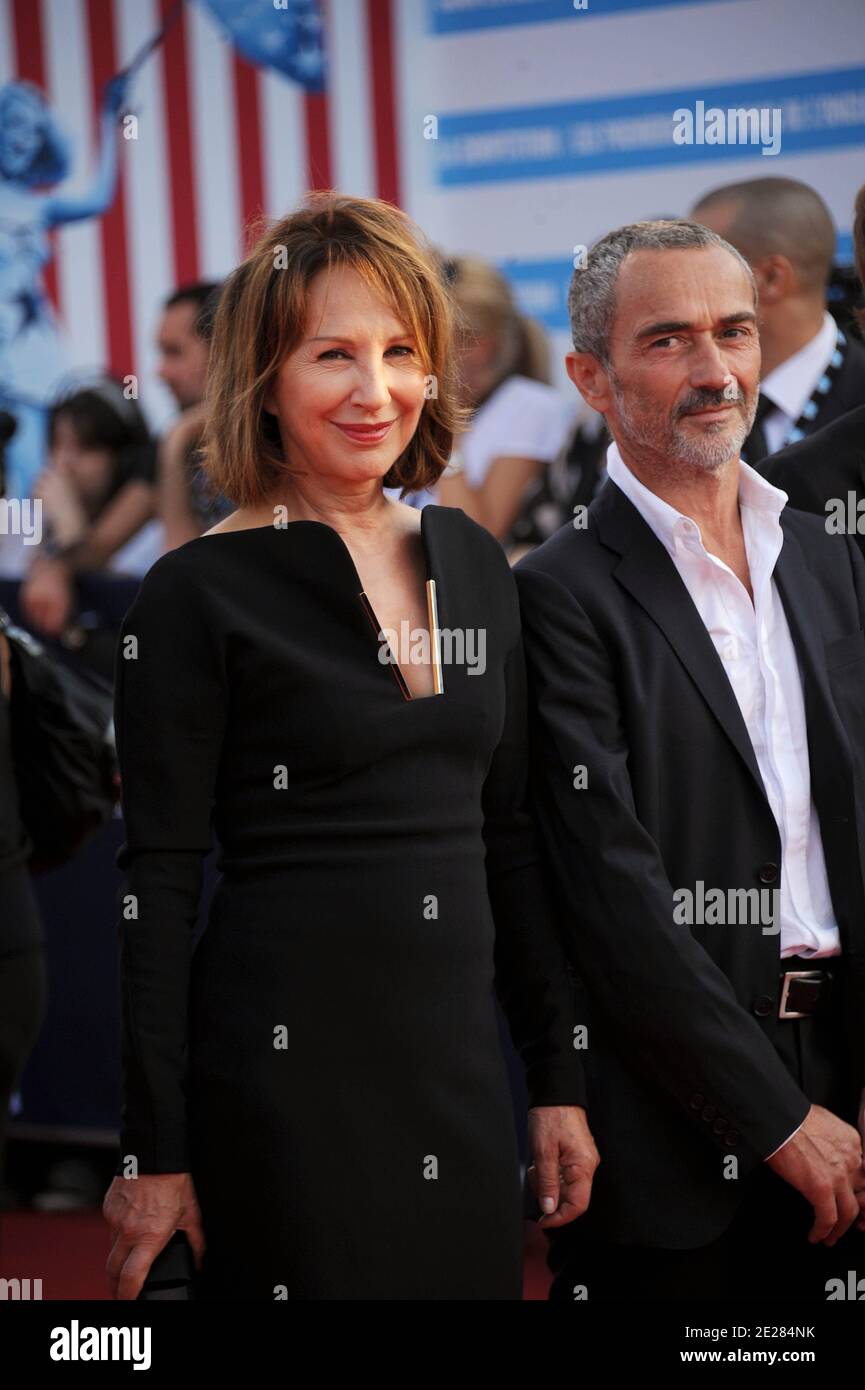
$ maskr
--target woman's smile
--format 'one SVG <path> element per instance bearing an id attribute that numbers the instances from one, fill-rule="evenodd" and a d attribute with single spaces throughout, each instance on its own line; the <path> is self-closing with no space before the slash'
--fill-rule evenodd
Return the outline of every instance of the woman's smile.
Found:
<path id="1" fill-rule="evenodd" d="M 390 420 L 376 424 L 364 425 L 344 424 L 340 422 L 332 421 L 334 425 L 342 431 L 344 435 L 355 443 L 368 446 L 377 444 L 384 440 L 395 420 Z"/>

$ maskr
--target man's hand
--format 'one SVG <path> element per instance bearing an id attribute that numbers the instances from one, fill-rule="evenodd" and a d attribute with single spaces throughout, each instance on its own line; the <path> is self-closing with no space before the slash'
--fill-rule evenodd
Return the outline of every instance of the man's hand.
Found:
<path id="1" fill-rule="evenodd" d="M 594 1172 L 601 1161 L 588 1125 L 585 1109 L 575 1106 L 532 1107 L 528 1113 L 529 1150 L 533 1161 L 528 1170 L 529 1181 L 544 1214 L 537 1224 L 545 1228 L 561 1226 L 572 1221 L 588 1209 Z"/>
<path id="2" fill-rule="evenodd" d="M 865 1169 L 865 1088 L 861 1093 L 858 1120 L 858 1128 L 863 1151 L 863 1169 Z M 865 1232 L 865 1180 L 863 1185 L 856 1190 L 860 1209 L 860 1214 L 856 1224 L 859 1230 Z"/>
<path id="3" fill-rule="evenodd" d="M 192 1251 L 196 1268 L 200 1270 L 206 1244 L 202 1226 L 201 1216 L 190 1172 L 143 1176 L 133 1179 L 115 1176 L 103 1202 L 103 1214 L 110 1228 L 113 1243 L 106 1268 L 110 1298 L 124 1301 L 137 1300 L 153 1261 L 177 1229 L 185 1230 Z"/>
<path id="4" fill-rule="evenodd" d="M 812 1105 L 801 1128 L 774 1154 L 766 1161 L 769 1167 L 806 1197 L 814 1208 L 815 1220 L 808 1237 L 811 1243 L 823 1242 L 832 1247 L 855 1221 L 862 1228 L 862 1216 L 865 1211 L 865 1169 L 863 1165 L 863 1141 L 861 1133 L 820 1105 Z"/>

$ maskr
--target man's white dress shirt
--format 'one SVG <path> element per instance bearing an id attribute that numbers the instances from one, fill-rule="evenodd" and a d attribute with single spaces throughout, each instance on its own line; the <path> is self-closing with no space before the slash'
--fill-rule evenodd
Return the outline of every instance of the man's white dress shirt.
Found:
<path id="1" fill-rule="evenodd" d="M 779 517 L 788 497 L 740 459 L 739 505 L 754 602 L 739 579 L 724 562 L 704 548 L 698 524 L 648 489 L 627 467 L 614 441 L 607 451 L 607 475 L 626 495 L 668 551 L 712 639 L 739 704 L 781 839 L 780 954 L 819 958 L 841 954 L 840 936 L 832 905 L 819 825 L 811 794 L 807 734 L 802 685 L 798 661 L 773 572 L 784 539 Z"/>
<path id="2" fill-rule="evenodd" d="M 840 940 L 831 900 L 819 825 L 812 799 L 803 693 L 798 661 L 781 600 L 772 573 L 784 539 L 779 517 L 788 496 L 740 460 L 739 506 L 754 598 L 753 604 L 742 582 L 723 561 L 705 549 L 698 524 L 649 490 L 626 466 L 614 442 L 607 451 L 607 474 L 635 506 L 667 549 L 712 639 L 739 704 L 781 839 L 780 955 L 823 956 L 840 954 Z"/>

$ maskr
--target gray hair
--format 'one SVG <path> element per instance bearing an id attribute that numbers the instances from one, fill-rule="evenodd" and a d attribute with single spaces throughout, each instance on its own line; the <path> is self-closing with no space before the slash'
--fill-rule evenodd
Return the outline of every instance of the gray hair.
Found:
<path id="1" fill-rule="evenodd" d="M 623 261 L 630 252 L 640 250 L 702 249 L 718 246 L 734 256 L 743 269 L 752 288 L 755 306 L 757 301 L 756 281 L 748 263 L 735 248 L 714 232 L 698 223 L 679 219 L 634 222 L 621 227 L 600 238 L 589 251 L 584 268 L 574 268 L 567 299 L 574 350 L 593 354 L 606 367 L 610 366 L 609 339 L 615 312 L 618 274 Z"/>

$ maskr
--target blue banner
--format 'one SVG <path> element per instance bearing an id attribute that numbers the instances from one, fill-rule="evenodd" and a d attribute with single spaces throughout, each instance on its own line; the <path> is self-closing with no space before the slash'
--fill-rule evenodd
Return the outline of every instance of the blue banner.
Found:
<path id="1" fill-rule="evenodd" d="M 512 3 L 480 3 L 476 0 L 428 0 L 428 29 L 435 35 L 483 29 L 569 20 L 599 18 L 621 12 L 713 3 L 733 3 L 733 0 L 587 0 L 586 8 L 580 8 L 571 0 L 516 0 Z"/>
<path id="2" fill-rule="evenodd" d="M 771 156 L 760 158 L 764 143 L 714 142 L 700 123 L 714 111 L 733 114 L 745 109 L 766 113 L 780 112 L 778 153 L 789 154 L 865 143 L 865 68 L 857 67 L 824 72 L 796 74 L 782 78 L 752 78 L 746 82 L 671 90 L 590 101 L 496 109 L 440 116 L 434 149 L 438 184 L 447 186 L 603 173 L 618 170 L 756 157 L 767 175 L 772 169 Z M 674 138 L 674 111 L 693 112 L 696 129 L 692 143 L 678 143 Z"/>

